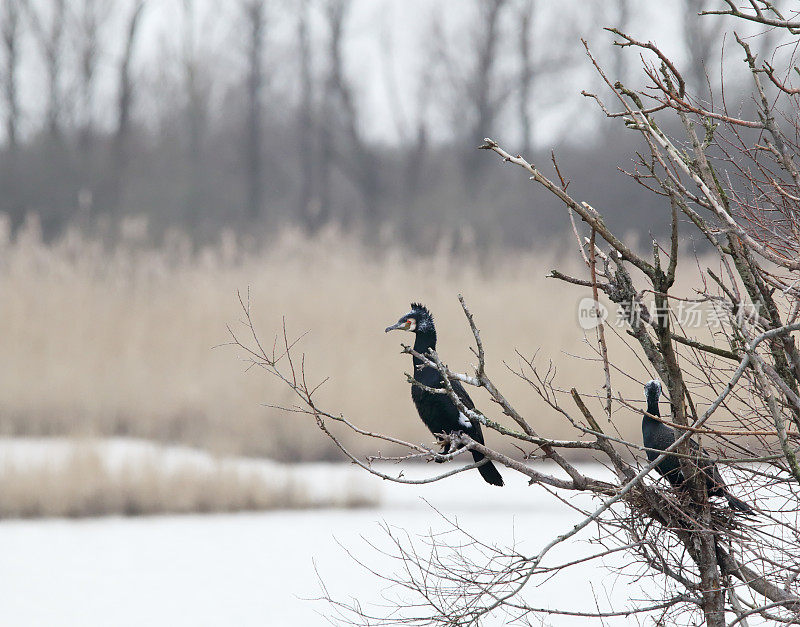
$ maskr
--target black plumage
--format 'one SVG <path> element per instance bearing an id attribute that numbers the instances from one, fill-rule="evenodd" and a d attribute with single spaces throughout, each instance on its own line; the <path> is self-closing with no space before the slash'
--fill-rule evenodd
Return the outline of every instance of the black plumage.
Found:
<path id="1" fill-rule="evenodd" d="M 412 385 L 412 399 L 420 417 L 429 430 L 435 435 L 463 432 L 479 443 L 484 444 L 480 423 L 473 424 L 458 408 L 449 395 L 430 392 L 416 385 Z M 415 334 L 414 350 L 423 356 L 436 347 L 436 333 L 433 318 L 427 308 L 418 303 L 411 303 L 412 310 L 401 318 L 396 324 L 386 328 L 386 332 L 393 330 L 406 330 Z M 419 357 L 413 356 L 414 379 L 426 387 L 439 389 L 445 387 L 439 372 L 436 368 L 423 364 Z M 503 478 L 491 461 L 487 461 L 477 468 L 486 482 L 498 486 L 503 486 Z M 459 380 L 450 379 L 451 386 L 465 407 L 474 409 L 474 404 Z M 485 456 L 479 452 L 471 451 L 474 460 L 479 463 Z M 443 453 L 449 452 L 449 443 L 444 446 Z"/>
<path id="2" fill-rule="evenodd" d="M 650 416 L 660 416 L 658 401 L 661 394 L 661 385 L 659 381 L 653 380 L 645 384 L 645 394 L 647 401 L 647 413 L 643 414 L 642 429 L 644 446 L 659 451 L 664 451 L 676 441 L 675 430 Z M 732 508 L 737 511 L 749 514 L 753 512 L 752 508 L 746 503 L 730 494 L 718 469 L 704 449 L 700 450 L 699 463 L 706 480 L 706 488 L 709 496 L 724 496 Z M 673 455 L 668 455 L 656 465 L 656 470 L 674 486 L 680 489 L 684 488 L 685 480 L 680 467 L 679 459 Z M 649 449 L 646 453 L 649 461 L 654 461 L 660 454 Z M 694 453 L 701 449 L 697 443 L 690 439 L 689 446 Z"/>

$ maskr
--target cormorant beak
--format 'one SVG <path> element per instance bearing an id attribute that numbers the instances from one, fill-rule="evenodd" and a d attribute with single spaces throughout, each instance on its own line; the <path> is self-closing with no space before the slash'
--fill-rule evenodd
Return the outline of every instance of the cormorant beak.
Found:
<path id="1" fill-rule="evenodd" d="M 395 324 L 386 328 L 384 332 L 388 332 L 392 330 L 397 330 L 414 331 L 416 326 L 414 319 L 410 318 L 402 319 Z"/>

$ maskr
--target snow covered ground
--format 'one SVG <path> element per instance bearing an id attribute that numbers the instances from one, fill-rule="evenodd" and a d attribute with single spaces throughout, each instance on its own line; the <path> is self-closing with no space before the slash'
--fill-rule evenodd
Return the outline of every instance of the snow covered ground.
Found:
<path id="1" fill-rule="evenodd" d="M 364 537 L 385 545 L 381 522 L 415 533 L 444 530 L 450 527 L 433 508 L 448 516 L 455 516 L 467 530 L 488 541 L 515 544 L 524 553 L 535 553 L 557 533 L 579 518 L 567 506 L 559 506 L 539 489 L 506 472 L 507 486 L 501 489 L 485 485 L 475 471 L 433 485 L 405 486 L 365 477 L 381 495 L 381 507 L 356 510 L 314 510 L 201 516 L 197 515 L 76 520 L 0 521 L 0 591 L 0 625 L 216 625 L 307 626 L 325 625 L 330 608 L 323 603 L 304 600 L 320 595 L 315 566 L 333 596 L 380 602 L 384 589 L 346 554 L 345 548 L 372 567 L 390 569 L 386 559 L 365 544 Z M 617 581 L 592 564 L 529 591 L 530 602 L 544 606 L 592 609 L 595 597 L 621 600 L 637 592 L 624 580 Z M 321 490 L 338 489 L 332 480 L 353 481 L 352 466 L 312 465 L 296 471 Z M 572 543 L 553 554 L 553 559 L 576 557 L 588 546 Z M 442 467 L 429 465 L 403 469 L 406 476 L 422 476 L 438 471 Z M 552 625 L 585 625 L 585 621 L 553 617 Z M 628 624 L 622 618 L 606 624 Z"/>

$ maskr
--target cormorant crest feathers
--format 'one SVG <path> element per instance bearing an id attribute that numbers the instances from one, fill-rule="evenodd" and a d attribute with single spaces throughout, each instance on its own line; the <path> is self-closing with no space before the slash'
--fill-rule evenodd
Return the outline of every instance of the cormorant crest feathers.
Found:
<path id="1" fill-rule="evenodd" d="M 411 307 L 412 311 L 417 312 L 423 313 L 433 322 L 433 317 L 429 310 L 428 310 L 426 306 L 420 303 L 412 302 Z"/>
<path id="2" fill-rule="evenodd" d="M 412 313 L 416 313 L 418 315 L 417 330 L 425 332 L 434 329 L 434 321 L 432 315 L 425 305 L 413 301 L 411 304 Z"/>

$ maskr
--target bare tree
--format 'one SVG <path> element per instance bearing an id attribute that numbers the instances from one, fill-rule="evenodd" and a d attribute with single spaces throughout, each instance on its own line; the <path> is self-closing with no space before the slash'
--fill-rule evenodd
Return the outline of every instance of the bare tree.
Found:
<path id="1" fill-rule="evenodd" d="M 18 142 L 18 132 L 20 109 L 18 90 L 19 51 L 20 32 L 21 0 L 4 0 L 0 17 L 0 34 L 2 38 L 3 60 L 3 68 L 0 74 L 6 113 L 5 119 L 6 139 L 11 153 L 16 150 Z"/>
<path id="2" fill-rule="evenodd" d="M 398 214 L 400 224 L 398 228 L 406 242 L 412 241 L 414 236 L 414 225 L 415 205 L 420 195 L 423 174 L 429 149 L 429 112 L 432 96 L 433 73 L 430 66 L 435 63 L 435 51 L 430 45 L 423 51 L 419 69 L 414 74 L 417 80 L 413 90 L 405 88 L 408 97 L 403 99 L 403 90 L 400 86 L 396 66 L 397 56 L 391 21 L 392 16 L 387 14 L 382 25 L 381 46 L 382 75 L 401 154 L 402 164 L 401 189 L 399 198 L 403 206 L 403 212 Z M 437 31 L 438 14 L 434 14 L 433 21 L 434 25 L 430 30 L 430 34 L 422 37 L 423 41 L 431 41 Z M 404 100 L 411 104 L 404 107 Z"/>
<path id="3" fill-rule="evenodd" d="M 196 223 L 202 195 L 202 182 L 201 171 L 207 112 L 202 73 L 195 26 L 196 10 L 195 0 L 182 0 L 182 19 L 181 60 L 185 101 L 186 148 L 185 152 L 188 171 L 188 189 L 185 197 L 184 216 L 187 223 Z"/>
<path id="4" fill-rule="evenodd" d="M 333 131 L 334 121 L 334 96 L 329 72 L 322 81 L 321 89 L 322 93 L 322 101 L 319 106 L 317 132 L 317 137 L 319 144 L 318 166 L 317 173 L 319 204 L 314 208 L 321 212 L 321 217 L 328 221 L 333 211 L 332 173 L 335 156 L 334 151 L 334 135 Z"/>
<path id="5" fill-rule="evenodd" d="M 262 216 L 264 208 L 262 182 L 263 161 L 262 128 L 262 102 L 265 78 L 264 65 L 264 50 L 266 23 L 265 4 L 264 0 L 244 0 L 242 9 L 248 25 L 248 40 L 246 46 L 248 63 L 247 82 L 247 118 L 244 139 L 245 166 L 247 174 L 248 200 L 248 213 L 251 220 L 259 220 Z"/>
<path id="6" fill-rule="evenodd" d="M 534 17 L 534 5 L 533 0 L 526 0 L 518 9 L 518 32 L 520 65 L 519 86 L 519 114 L 522 137 L 521 147 L 523 154 L 531 154 L 533 143 L 533 129 L 530 111 L 533 94 L 533 65 L 532 32 Z"/>
<path id="7" fill-rule="evenodd" d="M 625 54 L 623 49 L 619 47 L 614 48 L 613 70 L 615 79 L 626 83 L 628 79 L 628 55 Z M 630 0 L 616 0 L 616 9 L 617 13 L 615 22 L 620 30 L 627 32 L 630 24 L 631 16 L 631 5 Z"/>
<path id="8" fill-rule="evenodd" d="M 70 7 L 72 20 L 76 23 L 75 33 L 75 41 L 79 59 L 78 86 L 79 96 L 78 117 L 79 121 L 78 138 L 80 151 L 86 156 L 89 151 L 93 132 L 94 118 L 96 73 L 99 60 L 102 54 L 100 47 L 101 31 L 110 14 L 111 6 L 107 0 L 84 0 L 78 7 Z"/>
<path id="9" fill-rule="evenodd" d="M 0 89 L 5 117 L 4 121 L 6 150 L 2 151 L 6 157 L 0 170 L 0 183 L 4 190 L 1 207 L 15 220 L 19 220 L 23 211 L 20 205 L 20 191 L 17 184 L 20 170 L 19 157 L 19 128 L 21 111 L 18 87 L 19 81 L 20 53 L 20 44 L 22 24 L 22 0 L 4 0 L 0 9 L 0 58 Z"/>
<path id="10" fill-rule="evenodd" d="M 328 129 L 321 128 L 316 104 L 316 100 L 309 21 L 309 0 L 302 0 L 298 3 L 297 36 L 299 52 L 299 66 L 300 98 L 297 121 L 299 139 L 300 179 L 299 202 L 298 213 L 307 231 L 311 234 L 315 233 L 327 222 L 330 211 L 330 200 L 325 190 L 330 184 L 328 174 L 329 166 L 326 159 L 321 158 L 321 143 L 329 141 Z"/>
<path id="11" fill-rule="evenodd" d="M 533 147 L 535 130 L 531 106 L 541 101 L 547 90 L 540 93 L 536 88 L 537 82 L 549 76 L 563 76 L 568 68 L 574 64 L 574 54 L 550 40 L 547 46 L 536 46 L 534 31 L 538 20 L 536 3 L 527 1 L 492 0 L 477 3 L 478 13 L 473 25 L 470 49 L 474 50 L 474 58 L 465 60 L 452 52 L 450 44 L 442 32 L 438 37 L 440 44 L 439 56 L 453 93 L 457 139 L 462 150 L 462 169 L 470 186 L 480 186 L 485 163 L 475 152 L 474 148 L 490 130 L 494 128 L 511 98 L 515 98 L 517 116 L 522 138 L 521 147 L 527 155 Z M 513 58 L 519 69 L 513 75 L 505 70 L 511 55 L 503 56 L 508 47 L 504 45 L 509 39 L 515 42 Z M 572 31 L 574 25 L 557 22 L 552 27 Z M 506 24 L 513 21 L 513 30 Z"/>
<path id="12" fill-rule="evenodd" d="M 422 177 L 429 155 L 430 147 L 428 115 L 432 93 L 432 73 L 426 69 L 422 69 L 420 76 L 415 101 L 413 126 L 411 135 L 402 143 L 406 148 L 404 157 L 403 180 L 403 198 L 406 209 L 405 217 L 403 221 L 404 237 L 409 242 L 413 236 L 412 230 L 413 224 L 413 211 L 422 191 L 423 184 Z"/>
<path id="13" fill-rule="evenodd" d="M 123 161 L 124 144 L 130 129 L 131 113 L 134 93 L 131 74 L 131 67 L 136 46 L 142 15 L 147 0 L 135 0 L 126 22 L 123 52 L 118 67 L 117 109 L 115 139 L 118 154 Z"/>
<path id="14" fill-rule="evenodd" d="M 330 145 L 335 157 L 335 162 L 359 191 L 364 205 L 365 215 L 365 222 L 370 230 L 376 227 L 380 219 L 380 180 L 377 154 L 364 138 L 359 112 L 350 82 L 346 74 L 343 56 L 343 37 L 345 21 L 350 7 L 350 0 L 328 0 L 324 10 L 328 29 L 328 40 L 327 53 L 329 64 L 326 82 L 325 95 L 331 106 L 326 120 L 339 132 L 343 140 L 337 149 Z"/>
<path id="15" fill-rule="evenodd" d="M 117 70 L 117 92 L 116 125 L 113 141 L 114 159 L 114 174 L 118 179 L 123 175 L 127 162 L 127 143 L 130 130 L 132 109 L 134 96 L 134 89 L 131 74 L 131 67 L 136 46 L 137 38 L 146 0 L 135 0 L 125 23 L 125 35 L 123 51 Z M 116 207 L 118 201 L 119 185 L 119 179 L 114 186 L 115 191 L 112 206 Z"/>
<path id="16" fill-rule="evenodd" d="M 689 64 L 687 73 L 688 81 L 696 96 L 703 98 L 709 95 L 709 87 L 711 64 L 719 48 L 720 37 L 724 24 L 721 20 L 712 21 L 696 19 L 704 8 L 709 5 L 708 0 L 685 0 L 683 19 L 683 32 L 684 40 L 689 56 Z"/>
<path id="17" fill-rule="evenodd" d="M 74 117 L 77 128 L 77 151 L 79 160 L 77 185 L 78 189 L 78 205 L 81 216 L 86 217 L 93 207 L 100 177 L 98 170 L 101 166 L 95 158 L 95 111 L 96 79 L 98 64 L 103 54 L 102 45 L 103 28 L 111 14 L 112 6 L 108 0 L 84 0 L 80 3 L 70 4 L 66 13 L 68 22 L 72 24 L 71 32 L 78 55 L 78 66 Z"/>
<path id="18" fill-rule="evenodd" d="M 36 7 L 31 3 L 27 2 L 23 4 L 27 11 L 34 35 L 40 48 L 45 63 L 47 98 L 46 129 L 52 140 L 62 136 L 61 119 L 65 104 L 63 96 L 63 62 L 63 47 L 65 31 L 66 0 L 49 0 L 45 4 L 46 8 Z"/>
<path id="19" fill-rule="evenodd" d="M 480 182 L 479 172 L 482 168 L 482 161 L 476 155 L 474 147 L 479 144 L 482 137 L 493 129 L 501 107 L 507 95 L 499 86 L 496 75 L 497 61 L 501 32 L 500 25 L 502 14 L 508 5 L 506 0 L 489 0 L 478 3 L 479 15 L 475 29 L 475 56 L 472 69 L 466 78 L 462 95 L 466 118 L 466 129 L 463 148 L 463 168 L 467 180 L 474 184 Z"/>
<path id="20" fill-rule="evenodd" d="M 616 104 L 612 109 L 600 95 L 585 93 L 610 117 L 639 135 L 647 146 L 630 175 L 653 192 L 669 225 L 669 235 L 644 254 L 606 225 L 602 211 L 574 197 L 555 159 L 553 175 L 486 138 L 481 148 L 496 154 L 566 206 L 585 275 L 576 277 L 554 269 L 549 276 L 591 292 L 596 324 L 591 342 L 604 383 L 600 390 L 580 390 L 534 358 L 521 354 L 516 372 L 575 433 L 572 439 L 558 440 L 537 432 L 487 372 L 484 344 L 473 311 L 460 299 L 474 342 L 476 370 L 468 375 L 451 369 L 434 350 L 422 355 L 407 345 L 403 350 L 440 373 L 440 386 L 426 391 L 447 395 L 463 415 L 525 451 L 515 458 L 457 432 L 440 435 L 450 444 L 447 454 L 359 426 L 350 418 L 321 406 L 316 383 L 284 330 L 282 343 L 265 350 L 252 321 L 249 300 L 242 299 L 246 336 L 232 330 L 232 342 L 255 364 L 287 385 L 296 402 L 288 411 L 308 415 L 354 464 L 386 480 L 409 484 L 446 480 L 476 463 L 416 481 L 375 466 L 373 461 L 427 459 L 444 462 L 475 451 L 561 499 L 553 490 L 588 493 L 596 497 L 591 508 L 573 504 L 584 519 L 543 544 L 535 556 L 463 535 L 459 541 L 433 535 L 427 553 L 389 532 L 393 547 L 375 576 L 414 595 L 402 608 L 374 608 L 330 598 L 346 621 L 356 624 L 472 625 L 500 612 L 522 625 L 548 614 L 594 617 L 648 615 L 660 624 L 742 625 L 753 615 L 772 623 L 795 624 L 800 620 L 800 463 L 800 355 L 796 343 L 800 322 L 800 159 L 798 87 L 788 71 L 757 63 L 748 43 L 735 36 L 751 77 L 757 112 L 752 118 L 698 104 L 678 66 L 656 46 L 613 28 L 618 44 L 641 55 L 646 87 L 638 92 L 611 80 L 586 45 L 587 55 Z M 643 571 L 660 582 L 661 598 L 578 613 L 572 608 L 539 607 L 526 600 L 526 589 L 553 574 L 619 552 L 635 570 L 618 573 L 638 578 Z M 620 439 L 613 430 L 615 420 L 643 415 L 643 405 L 616 392 L 617 379 L 628 376 L 641 382 L 654 376 L 663 381 L 669 398 L 670 416 L 647 415 L 670 426 L 676 438 L 667 448 L 650 448 Z M 605 335 L 612 329 L 600 315 L 600 296 L 616 306 L 626 331 L 619 339 L 642 359 L 639 372 L 623 372 Z M 795 32 L 800 22 L 762 1 L 743 9 L 732 0 L 718 13 Z M 698 273 L 694 286 L 677 286 L 678 263 L 685 263 L 684 230 L 704 238 L 713 254 L 713 268 L 689 259 Z M 400 456 L 358 458 L 340 442 L 331 424 L 404 451 Z M 591 526 L 597 547 L 572 562 L 557 563 L 552 550 Z M 450 381 L 481 388 L 502 411 L 503 421 L 466 406 Z M 697 338 L 683 314 L 687 305 L 714 311 L 720 326 Z M 614 471 L 609 479 L 570 463 L 565 453 L 575 449 L 590 451 Z M 736 516 L 709 497 L 721 490 L 721 481 L 754 509 L 751 517 Z M 675 487 L 647 479 L 667 457 L 678 464 L 682 478 Z M 525 463 L 534 454 L 550 460 L 557 471 Z M 675 119 L 680 124 L 681 136 L 671 137 L 664 126 Z M 480 560 L 463 549 L 468 541 L 479 543 Z M 650 463 L 635 461 L 650 452 Z M 400 567 L 385 568 L 387 557 Z"/>

